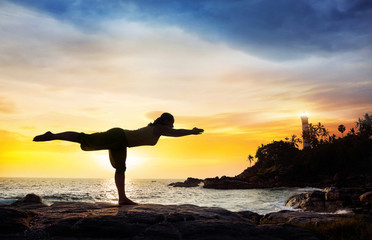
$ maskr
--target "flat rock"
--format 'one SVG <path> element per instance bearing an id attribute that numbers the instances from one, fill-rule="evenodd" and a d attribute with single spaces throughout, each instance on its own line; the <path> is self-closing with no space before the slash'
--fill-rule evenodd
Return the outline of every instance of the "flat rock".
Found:
<path id="1" fill-rule="evenodd" d="M 19 209 L 17 209 L 10 207 L 0 207 L 0 233 L 5 234 L 13 234 L 22 233 L 25 231 L 29 229 L 29 224 L 31 220 L 36 214 L 36 213 Z"/>
<path id="2" fill-rule="evenodd" d="M 300 212 L 294 211 L 282 210 L 282 211 L 270 213 L 261 218 L 260 221 L 261 224 L 271 224 L 278 223 L 285 224 L 304 225 L 308 225 L 319 226 L 319 224 L 327 222 L 333 222 L 339 220 L 355 215 L 351 213 L 339 214 L 329 214 L 313 212 Z"/>
<path id="3" fill-rule="evenodd" d="M 132 239 L 136 240 L 147 239 L 219 239 L 223 240 L 234 239 L 263 240 L 268 239 L 273 240 L 278 239 L 304 239 L 313 240 L 318 239 L 313 232 L 293 225 L 283 224 L 258 224 L 262 216 L 252 212 L 232 212 L 221 208 L 209 207 L 201 207 L 193 205 L 170 205 L 148 204 L 121 206 L 105 203 L 62 202 L 58 202 L 50 206 L 42 207 L 36 207 L 32 210 L 25 210 L 19 209 L 14 206 L 0 206 L 0 219 L 8 219 L 0 224 L 0 239 L 119 239 Z"/>

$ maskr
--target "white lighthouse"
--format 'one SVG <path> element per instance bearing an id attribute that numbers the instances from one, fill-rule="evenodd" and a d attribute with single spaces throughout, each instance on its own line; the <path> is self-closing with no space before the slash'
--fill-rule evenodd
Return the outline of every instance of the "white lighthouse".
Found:
<path id="1" fill-rule="evenodd" d="M 310 131 L 309 130 L 308 117 L 306 113 L 303 113 L 301 116 L 302 123 L 302 127 L 303 137 L 304 135 L 303 140 L 303 148 L 306 149 L 304 148 L 308 148 L 310 147 L 310 143 L 308 138 L 306 136 L 308 135 L 303 133 Z"/>

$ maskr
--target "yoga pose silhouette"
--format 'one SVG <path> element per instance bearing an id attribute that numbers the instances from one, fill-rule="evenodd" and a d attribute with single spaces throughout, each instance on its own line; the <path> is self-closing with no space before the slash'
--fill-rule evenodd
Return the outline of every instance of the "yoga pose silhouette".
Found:
<path id="1" fill-rule="evenodd" d="M 118 191 L 119 199 L 119 205 L 137 204 L 125 196 L 125 179 L 126 161 L 127 147 L 134 147 L 146 145 L 155 145 L 160 137 L 161 136 L 179 137 L 184 136 L 201 134 L 204 130 L 199 128 L 187 129 L 173 129 L 174 117 L 168 113 L 163 113 L 161 116 L 147 126 L 136 130 L 129 130 L 118 128 L 113 128 L 105 132 L 100 132 L 89 134 L 81 133 L 70 131 L 59 133 L 53 133 L 49 131 L 41 135 L 36 136 L 33 140 L 37 142 L 57 140 L 61 140 L 79 143 L 82 150 L 86 151 L 103 150 L 108 150 L 110 162 L 115 169 L 115 183 Z"/>

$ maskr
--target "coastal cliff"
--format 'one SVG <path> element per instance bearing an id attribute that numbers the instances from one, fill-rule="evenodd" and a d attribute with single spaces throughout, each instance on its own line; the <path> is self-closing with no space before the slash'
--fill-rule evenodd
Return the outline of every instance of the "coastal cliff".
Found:
<path id="1" fill-rule="evenodd" d="M 247 211 L 241 212 L 232 212 L 221 208 L 209 207 L 201 207 L 193 205 L 170 205 L 146 204 L 119 206 L 108 203 L 58 202 L 48 206 L 42 203 L 41 197 L 31 194 L 11 204 L 0 205 L 0 239 L 7 239 L 112 239 L 224 239 L 263 239 L 306 239 L 311 240 L 322 239 L 322 234 L 316 231 L 317 226 L 329 223 L 341 223 L 356 217 L 352 214 L 324 214 L 304 212 L 283 211 L 262 215 Z M 364 228 L 372 226 L 369 217 L 363 216 Z M 370 237 L 367 230 L 363 229 L 366 237 Z"/>

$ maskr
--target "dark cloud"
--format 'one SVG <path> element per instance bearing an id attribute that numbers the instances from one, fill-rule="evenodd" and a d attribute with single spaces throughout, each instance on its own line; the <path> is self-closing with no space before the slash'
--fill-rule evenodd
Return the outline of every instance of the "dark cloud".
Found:
<path id="1" fill-rule="evenodd" d="M 225 42 L 231 45 L 259 56 L 274 59 L 290 59 L 318 55 L 327 55 L 339 52 L 350 51 L 361 49 L 370 49 L 372 40 L 372 1 L 366 0 L 342 0 L 338 1 L 328 0 L 274 0 L 235 1 L 221 0 L 186 1 L 168 1 L 164 0 L 152 1 L 143 0 L 129 1 L 88 1 L 58 0 L 51 1 L 45 0 L 33 1 L 18 0 L 12 1 L 46 12 L 57 18 L 72 22 L 83 29 L 90 31 L 98 31 L 96 22 L 107 19 L 124 18 L 136 21 L 145 21 L 155 25 L 160 24 L 174 25 L 195 33 L 210 41 Z"/>

